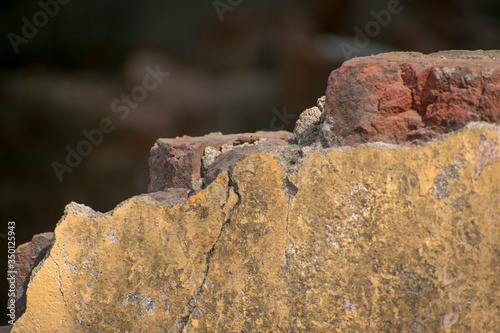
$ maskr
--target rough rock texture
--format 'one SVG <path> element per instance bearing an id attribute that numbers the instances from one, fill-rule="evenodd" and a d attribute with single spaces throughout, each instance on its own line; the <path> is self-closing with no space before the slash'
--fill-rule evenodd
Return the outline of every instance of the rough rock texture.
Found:
<path id="1" fill-rule="evenodd" d="M 38 266 L 28 289 L 28 310 L 16 323 L 13 331 L 31 332 L 36 331 L 87 332 L 141 332 L 176 331 L 183 326 L 184 317 L 189 317 L 193 311 L 188 303 L 194 298 L 201 296 L 210 259 L 210 252 L 229 217 L 229 213 L 238 200 L 236 194 L 227 187 L 227 177 L 222 176 L 205 191 L 179 205 L 163 200 L 157 201 L 152 195 L 144 195 L 127 200 L 113 211 L 106 214 L 95 212 L 85 206 L 73 203 L 68 205 L 64 216 L 55 230 L 56 242 L 42 265 Z"/>
<path id="2" fill-rule="evenodd" d="M 347 61 L 330 75 L 326 95 L 326 114 L 329 125 L 324 131 L 334 136 L 332 145 L 337 145 L 339 141 L 347 145 L 355 145 L 360 143 L 380 141 L 397 144 L 415 141 L 427 141 L 438 136 L 461 128 L 470 121 L 483 121 L 493 123 L 500 123 L 500 51 L 444 51 L 428 55 L 412 52 L 401 52 L 385 53 L 369 57 L 355 58 Z"/>
<path id="3" fill-rule="evenodd" d="M 26 304 L 26 290 L 33 268 L 38 265 L 40 261 L 42 261 L 48 251 L 54 242 L 54 232 L 47 232 L 41 234 L 35 235 L 32 240 L 32 241 L 21 245 L 16 249 L 15 256 L 17 274 L 16 275 L 16 319 L 24 313 Z"/>
<path id="4" fill-rule="evenodd" d="M 315 142 L 320 136 L 319 130 L 322 117 L 324 110 L 325 96 L 322 96 L 317 103 L 319 105 L 308 109 L 301 113 L 295 125 L 294 132 L 293 130 L 295 141 L 299 144 L 306 145 Z"/>
<path id="5" fill-rule="evenodd" d="M 216 170 L 225 156 L 250 154 L 221 169 L 212 184 L 207 179 L 206 188 L 186 199 L 181 192 L 163 196 L 153 193 L 131 198 L 109 213 L 98 213 L 82 205 L 71 203 L 55 231 L 55 242 L 48 256 L 35 270 L 28 289 L 27 311 L 15 324 L 13 332 L 371 332 L 500 332 L 500 165 L 498 150 L 500 129 L 494 125 L 471 123 L 466 128 L 419 147 L 405 148 L 384 144 L 367 144 L 352 148 L 323 148 L 291 145 L 293 154 L 283 156 L 286 145 L 258 144 L 236 147 L 215 157 L 207 169 Z"/>
<path id="6" fill-rule="evenodd" d="M 163 191 L 170 188 L 183 188 L 193 192 L 200 190 L 202 185 L 201 177 L 202 159 L 205 149 L 208 147 L 218 150 L 224 145 L 232 146 L 256 141 L 260 139 L 279 140 L 289 140 L 294 136 L 290 133 L 285 131 L 271 132 L 266 132 L 261 131 L 254 133 L 249 133 L 226 135 L 219 133 L 213 133 L 200 137 L 190 137 L 186 136 L 174 139 L 159 139 L 152 148 L 149 160 L 150 170 L 150 183 L 148 188 L 148 192 Z"/>

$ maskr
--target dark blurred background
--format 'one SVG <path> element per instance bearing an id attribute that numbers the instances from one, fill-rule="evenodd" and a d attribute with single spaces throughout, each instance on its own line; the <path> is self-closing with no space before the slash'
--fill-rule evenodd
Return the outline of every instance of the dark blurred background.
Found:
<path id="1" fill-rule="evenodd" d="M 16 221 L 16 246 L 29 241 L 34 234 L 53 231 L 67 204 L 73 200 L 103 212 L 111 210 L 122 200 L 147 191 L 149 150 L 158 137 L 195 136 L 217 131 L 225 133 L 251 132 L 265 128 L 292 130 L 294 121 L 305 108 L 315 105 L 316 99 L 324 94 L 328 74 L 347 59 L 340 46 L 342 42 L 354 46 L 355 27 L 364 31 L 367 23 L 375 20 L 371 10 L 379 13 L 397 0 L 304 0 L 288 1 L 241 0 L 141 1 L 107 0 L 1 0 L 0 5 L 0 202 L 2 258 L 1 269 L 6 271 L 6 237 L 8 221 Z M 371 38 L 370 43 L 352 55 L 360 56 L 395 50 L 408 50 L 428 53 L 446 49 L 500 49 L 500 0 L 400 0 L 401 13 L 391 15 L 390 22 Z M 102 142 L 69 173 L 63 173 L 61 182 L 52 167 L 54 161 L 66 165 L 67 145 L 73 149 L 85 138 L 82 131 L 96 129 L 103 118 L 110 118 L 115 131 L 103 135 Z M 130 114 L 113 112 L 112 102 L 142 85 L 148 67 L 171 73 L 135 107 L 129 107 Z M 296 118 L 290 121 L 271 121 L 282 110 Z M 6 291 L 0 295 L 0 305 L 7 303 Z M 6 282 L 2 278 L 0 290 L 6 290 Z M 8 320 L 3 314 L 1 324 Z"/>

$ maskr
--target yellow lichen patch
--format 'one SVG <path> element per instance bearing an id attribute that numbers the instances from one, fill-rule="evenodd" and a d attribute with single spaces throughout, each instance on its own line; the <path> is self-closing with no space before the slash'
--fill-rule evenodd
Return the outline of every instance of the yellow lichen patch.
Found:
<path id="1" fill-rule="evenodd" d="M 464 130 L 441 141 L 429 144 L 422 148 L 398 150 L 361 147 L 349 152 L 333 151 L 325 156 L 314 154 L 293 179 L 298 189 L 290 214 L 289 229 L 290 237 L 295 240 L 294 257 L 290 271 L 292 317 L 298 317 L 305 331 L 343 332 L 348 331 L 379 332 L 426 331 L 441 331 L 452 328 L 461 331 L 500 331 L 500 290 L 496 287 L 500 282 L 500 192 L 500 163 L 489 164 L 475 182 L 473 177 L 482 131 Z"/>

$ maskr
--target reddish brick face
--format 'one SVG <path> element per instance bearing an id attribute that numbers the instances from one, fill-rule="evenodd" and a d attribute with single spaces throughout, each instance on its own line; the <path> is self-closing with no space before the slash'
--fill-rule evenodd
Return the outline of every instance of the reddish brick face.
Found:
<path id="1" fill-rule="evenodd" d="M 329 78 L 326 96 L 326 112 L 332 121 L 331 131 L 344 139 L 344 143 L 348 145 L 379 141 L 397 144 L 430 140 L 438 136 L 462 128 L 470 121 L 484 121 L 492 123 L 500 123 L 500 51 L 446 51 L 428 55 L 412 52 L 400 52 L 386 53 L 371 57 L 355 58 L 344 63 L 342 67 L 332 72 Z"/>
<path id="2" fill-rule="evenodd" d="M 239 144 L 245 142 L 252 142 L 263 138 L 271 140 L 288 140 L 292 138 L 293 134 L 285 131 L 269 132 L 260 132 L 253 133 L 225 135 L 219 133 L 213 133 L 200 137 L 183 137 L 172 139 L 158 139 L 156 143 L 151 150 L 151 154 L 149 159 L 150 171 L 150 183 L 148 187 L 148 192 L 164 191 L 170 188 L 181 188 L 196 191 L 201 190 L 201 163 L 205 148 L 210 146 L 218 150 L 223 144 L 230 145 Z"/>

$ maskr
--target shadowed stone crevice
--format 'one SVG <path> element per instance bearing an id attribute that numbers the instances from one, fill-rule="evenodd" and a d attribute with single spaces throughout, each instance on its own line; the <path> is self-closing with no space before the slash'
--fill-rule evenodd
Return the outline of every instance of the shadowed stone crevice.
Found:
<path id="1" fill-rule="evenodd" d="M 298 191 L 298 189 L 293 182 L 290 181 L 288 176 L 286 176 L 282 181 L 283 185 L 282 186 L 282 190 L 289 200 L 292 200 L 296 195 Z"/>
<path id="2" fill-rule="evenodd" d="M 291 203 L 292 198 L 288 197 L 287 205 L 286 218 L 285 226 L 286 234 L 286 240 L 284 250 L 284 257 L 285 261 L 284 268 L 284 275 L 289 274 L 288 259 L 287 255 L 288 251 L 287 247 L 288 243 L 292 243 L 292 248 L 293 246 L 293 241 L 290 240 L 289 223 L 289 222 L 291 207 L 292 201 Z M 285 179 L 282 180 L 285 181 Z M 285 280 L 286 282 L 286 277 Z"/>
<path id="3" fill-rule="evenodd" d="M 210 263 L 219 242 L 227 226 L 230 224 L 234 209 L 240 204 L 241 200 L 240 194 L 238 192 L 238 186 L 236 181 L 229 177 L 228 188 L 226 192 L 226 199 L 224 205 L 228 204 L 231 191 L 237 195 L 237 200 L 234 206 L 228 211 L 227 215 L 223 212 L 225 216 L 225 220 L 222 225 L 219 233 L 215 241 L 205 256 L 205 268 L 202 282 L 196 290 L 196 294 L 192 296 L 185 306 L 182 308 L 181 313 L 187 311 L 187 315 L 181 316 L 177 324 L 178 329 L 178 333 L 186 332 L 188 325 L 192 318 L 203 295 L 210 269 Z M 200 308 L 199 311 L 203 311 Z"/>
<path id="4" fill-rule="evenodd" d="M 287 276 L 290 274 L 290 263 L 294 258 L 294 257 L 297 252 L 294 242 L 294 238 L 290 238 L 290 232 L 289 228 L 290 220 L 290 211 L 291 213 L 293 203 L 292 198 L 288 198 L 288 203 L 286 221 L 286 239 L 284 251 L 284 277 L 285 283 L 289 286 L 290 281 Z"/>

